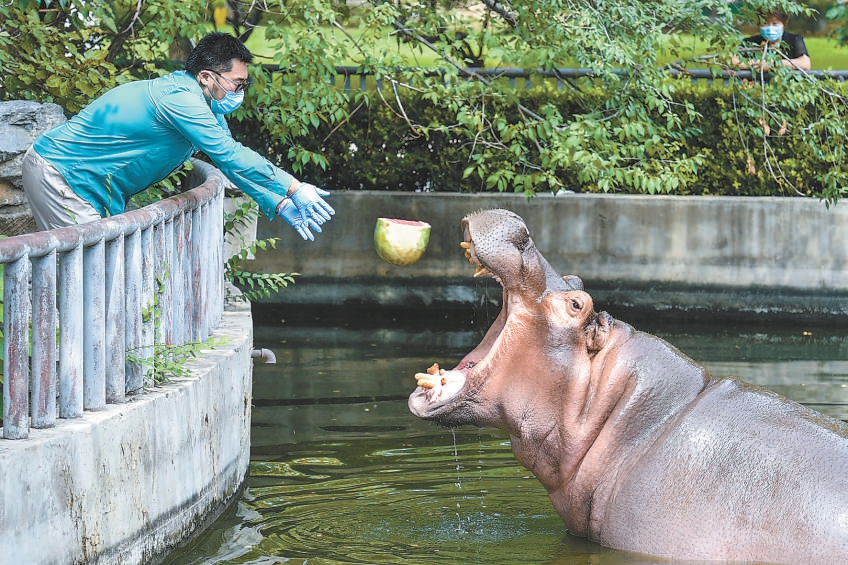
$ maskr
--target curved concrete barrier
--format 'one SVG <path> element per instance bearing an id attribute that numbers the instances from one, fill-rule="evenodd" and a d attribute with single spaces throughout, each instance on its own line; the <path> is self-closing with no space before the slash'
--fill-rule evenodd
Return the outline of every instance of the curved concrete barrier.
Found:
<path id="1" fill-rule="evenodd" d="M 242 486 L 249 464 L 252 370 L 252 321 L 248 305 L 229 306 L 212 338 L 224 344 L 206 351 L 187 364 L 192 376 L 175 380 L 122 404 L 109 404 L 101 411 L 85 413 L 85 418 L 62 420 L 52 429 L 33 429 L 27 441 L 0 441 L 0 563 L 23 565 L 86 563 L 115 565 L 145 563 L 170 551 L 211 519 L 215 518 Z"/>

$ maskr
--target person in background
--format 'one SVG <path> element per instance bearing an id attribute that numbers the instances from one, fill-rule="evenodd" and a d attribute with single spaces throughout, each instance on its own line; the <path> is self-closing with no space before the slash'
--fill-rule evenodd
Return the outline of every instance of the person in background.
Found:
<path id="1" fill-rule="evenodd" d="M 811 70 L 811 61 L 803 37 L 799 34 L 794 34 L 784 31 L 789 19 L 787 14 L 781 11 L 773 11 L 764 15 L 761 19 L 760 34 L 744 38 L 743 43 L 761 47 L 767 44 L 769 49 L 777 50 L 781 54 L 783 64 L 796 69 L 807 71 Z M 753 68 L 759 68 L 759 61 L 751 60 L 748 65 L 741 63 L 738 57 L 734 57 L 734 64 L 743 68 L 749 66 Z"/>
<path id="2" fill-rule="evenodd" d="M 83 223 L 122 213 L 133 195 L 164 179 L 197 151 L 203 152 L 230 181 L 254 200 L 269 219 L 279 215 L 305 240 L 314 240 L 314 234 L 336 211 L 323 199 L 331 194 L 310 184 L 302 183 L 261 156 L 233 139 L 224 116 L 239 108 L 250 83 L 247 67 L 254 55 L 233 35 L 215 32 L 204 37 L 190 53 L 184 69 L 155 79 L 130 82 L 109 90 L 69 120 L 41 134 L 28 151 L 22 164 L 23 187 L 39 229 L 44 230 Z"/>

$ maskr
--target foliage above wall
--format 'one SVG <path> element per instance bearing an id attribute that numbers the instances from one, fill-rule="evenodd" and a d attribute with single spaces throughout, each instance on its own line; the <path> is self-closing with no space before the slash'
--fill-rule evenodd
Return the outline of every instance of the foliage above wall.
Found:
<path id="1" fill-rule="evenodd" d="M 751 0 L 729 3 L 724 0 L 652 0 L 648 2 L 569 0 L 484 1 L 472 6 L 446 1 L 424 1 L 343 3 L 331 0 L 252 3 L 228 0 L 228 26 L 253 46 L 264 32 L 257 50 L 276 71 L 257 64 L 252 70 L 257 85 L 233 119 L 261 125 L 272 158 L 296 173 L 318 177 L 367 152 L 383 152 L 385 169 L 373 167 L 356 183 L 333 180 L 335 186 L 377 185 L 411 154 L 359 143 L 363 133 L 350 127 L 369 115 L 382 115 L 383 122 L 368 121 L 369 134 L 383 128 L 407 147 L 442 147 L 443 151 L 415 152 L 414 174 L 394 184 L 525 192 L 570 189 L 659 193 L 670 191 L 712 192 L 703 172 L 718 164 L 737 171 L 737 153 L 745 156 L 742 170 L 771 192 L 814 194 L 835 202 L 847 187 L 844 148 L 846 99 L 835 85 L 780 65 L 774 49 L 755 54 L 777 74 L 767 86 L 731 77 L 726 97 L 716 98 L 717 108 L 700 106 L 680 81 L 668 80 L 666 60 L 677 58 L 676 69 L 707 65 L 717 73 L 727 70 L 742 38 L 739 24 L 755 22 L 759 11 L 778 7 L 798 16 L 809 11 L 789 0 Z M 155 0 L 15 0 L 0 7 L 0 99 L 25 98 L 59 102 L 71 114 L 115 83 L 166 73 L 173 65 L 163 61 L 171 48 L 177 49 L 213 29 L 214 2 Z M 568 66 L 592 69 L 593 81 L 566 81 L 571 94 L 564 104 L 558 94 L 525 96 L 505 81 L 486 78 L 468 64 L 552 70 Z M 379 79 L 386 88 L 346 92 L 333 85 L 336 64 L 351 62 Z M 712 56 L 695 58 L 680 38 L 697 38 Z M 721 124 L 723 143 L 702 144 L 701 137 Z M 790 139 L 793 156 L 781 153 Z"/>
<path id="2" fill-rule="evenodd" d="M 739 85 L 738 89 L 726 88 L 719 81 L 715 86 L 679 84 L 678 98 L 693 108 L 697 115 L 691 126 L 700 132 L 680 142 L 680 152 L 703 156 L 696 170 L 689 172 L 681 182 L 668 186 L 638 187 L 623 182 L 611 190 L 628 193 L 648 192 L 677 194 L 756 196 L 812 196 L 828 199 L 838 198 L 817 176 L 816 172 L 834 166 L 829 157 L 841 151 L 839 147 L 825 148 L 811 147 L 802 136 L 779 127 L 767 133 L 768 159 L 763 158 L 764 133 L 758 115 L 741 115 L 739 96 L 761 95 L 759 84 Z M 321 125 L 312 139 L 303 141 L 305 150 L 334 155 L 325 167 L 309 164 L 304 166 L 305 177 L 320 185 L 338 189 L 388 190 L 438 192 L 513 191 L 504 176 L 481 176 L 473 164 L 475 147 L 460 134 L 447 131 L 433 131 L 427 136 L 410 136 L 406 124 L 393 119 L 392 110 L 383 105 L 374 105 L 359 111 L 341 126 Z M 579 100 L 573 91 L 539 91 L 519 91 L 516 96 L 527 108 L 549 103 L 565 116 L 579 110 Z M 254 119 L 247 118 L 233 125 L 234 136 L 248 146 L 268 147 L 271 155 L 285 154 L 285 143 L 270 137 Z M 400 97 L 409 118 L 419 122 L 448 120 L 448 111 L 413 93 Z M 552 170 L 562 189 L 578 192 L 603 192 L 602 187 L 581 175 L 575 168 L 562 167 Z M 815 98 L 806 106 L 780 108 L 787 123 L 796 123 L 820 112 Z M 513 107 L 493 99 L 488 110 L 510 120 Z M 522 149 L 525 160 L 541 160 L 538 147 L 530 143 Z M 493 153 L 488 168 L 507 170 L 510 164 L 499 162 Z M 776 95 L 786 86 L 776 82 L 765 88 Z M 848 86 L 834 82 L 832 87 L 844 93 Z M 746 122 L 749 127 L 739 128 L 739 122 Z M 774 175 L 780 175 L 781 183 L 776 182 Z M 504 179 L 500 185 L 492 179 Z"/>

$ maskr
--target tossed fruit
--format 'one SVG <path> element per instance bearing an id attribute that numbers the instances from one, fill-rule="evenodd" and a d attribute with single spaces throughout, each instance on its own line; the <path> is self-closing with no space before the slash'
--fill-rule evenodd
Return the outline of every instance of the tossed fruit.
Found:
<path id="1" fill-rule="evenodd" d="M 408 266 L 418 261 L 425 252 L 429 242 L 431 226 L 427 222 L 390 218 L 378 218 L 375 226 L 374 237 L 375 248 L 379 257 L 388 263 L 399 266 Z"/>

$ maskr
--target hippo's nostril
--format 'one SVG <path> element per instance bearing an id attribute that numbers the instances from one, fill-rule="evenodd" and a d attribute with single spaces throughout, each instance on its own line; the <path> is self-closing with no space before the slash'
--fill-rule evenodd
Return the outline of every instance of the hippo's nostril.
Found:
<path id="1" fill-rule="evenodd" d="M 476 364 L 476 363 L 472 361 L 467 361 L 464 367 L 465 370 L 473 368 Z"/>

